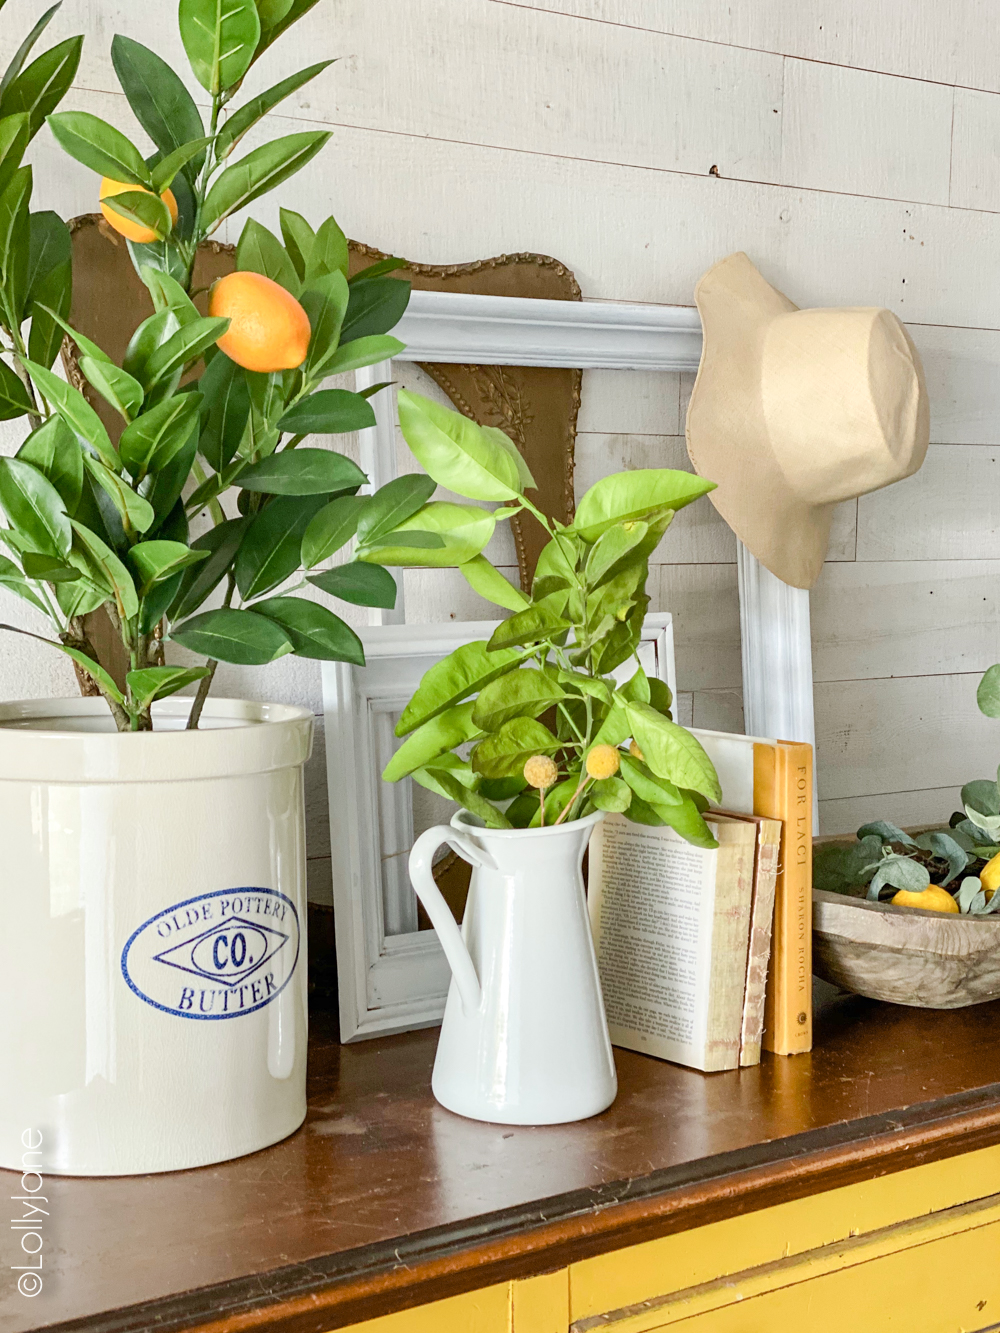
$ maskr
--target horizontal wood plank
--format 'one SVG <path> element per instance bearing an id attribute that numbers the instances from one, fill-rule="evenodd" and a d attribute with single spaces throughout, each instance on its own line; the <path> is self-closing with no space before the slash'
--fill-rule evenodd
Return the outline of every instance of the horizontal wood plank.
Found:
<path id="1" fill-rule="evenodd" d="M 996 772 L 1000 726 L 977 711 L 976 695 L 979 673 L 820 683 L 815 690 L 818 788 L 824 800 L 888 791 L 897 792 L 960 786 L 974 778 L 992 775 Z"/>
<path id="2" fill-rule="evenodd" d="M 867 794 L 819 801 L 820 831 L 822 835 L 854 834 L 862 825 L 875 819 L 884 819 L 906 829 L 936 824 L 947 824 L 952 812 L 961 808 L 960 786 L 913 791 Z"/>

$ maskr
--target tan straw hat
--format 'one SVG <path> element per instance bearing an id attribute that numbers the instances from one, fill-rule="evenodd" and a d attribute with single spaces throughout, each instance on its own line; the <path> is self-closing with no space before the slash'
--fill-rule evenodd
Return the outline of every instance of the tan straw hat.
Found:
<path id="1" fill-rule="evenodd" d="M 767 283 L 743 252 L 716 263 L 700 280 L 694 292 L 705 334 L 700 365 L 687 416 L 687 449 L 697 473 L 719 484 L 709 498 L 750 551 L 773 573 L 792 586 L 811 588 L 823 566 L 834 505 L 914 474 L 924 461 L 929 435 L 928 403 L 920 358 L 901 321 L 888 310 L 873 307 L 800 309 Z"/>

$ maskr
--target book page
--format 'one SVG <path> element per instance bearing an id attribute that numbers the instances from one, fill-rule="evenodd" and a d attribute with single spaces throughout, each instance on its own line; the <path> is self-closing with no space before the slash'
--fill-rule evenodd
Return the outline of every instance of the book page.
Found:
<path id="1" fill-rule="evenodd" d="M 704 1059 L 708 1020 L 717 851 L 693 847 L 671 829 L 633 824 L 620 815 L 611 815 L 596 828 L 591 842 L 589 902 L 601 981 L 612 1043 L 700 1068 Z"/>

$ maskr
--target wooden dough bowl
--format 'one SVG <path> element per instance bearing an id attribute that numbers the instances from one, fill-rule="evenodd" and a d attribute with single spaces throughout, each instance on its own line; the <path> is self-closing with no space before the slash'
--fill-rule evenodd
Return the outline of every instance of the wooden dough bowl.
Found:
<path id="1" fill-rule="evenodd" d="M 913 908 L 897 908 L 831 892 L 813 890 L 813 971 L 820 977 L 848 991 L 879 1000 L 916 1007 L 948 1010 L 1000 998 L 1000 919 L 994 915 L 976 918 Z"/>

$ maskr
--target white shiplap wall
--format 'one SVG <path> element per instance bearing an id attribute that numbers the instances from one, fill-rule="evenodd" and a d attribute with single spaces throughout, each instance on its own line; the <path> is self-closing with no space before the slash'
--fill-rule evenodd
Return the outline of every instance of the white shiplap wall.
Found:
<path id="1" fill-rule="evenodd" d="M 949 814 L 960 782 L 992 771 L 1000 754 L 1000 728 L 978 717 L 974 697 L 977 674 L 1000 656 L 1000 545 L 1000 32 L 989 0 L 611 0 L 323 0 L 247 81 L 249 93 L 328 53 L 341 57 L 331 71 L 286 104 L 275 130 L 328 126 L 335 135 L 322 157 L 280 191 L 281 201 L 317 219 L 333 210 L 351 236 L 426 262 L 455 262 L 518 249 L 555 254 L 575 271 L 587 298 L 691 304 L 694 281 L 713 261 L 740 247 L 798 304 L 883 304 L 906 320 L 925 359 L 932 400 L 932 448 L 922 473 L 905 483 L 842 508 L 813 607 L 821 817 L 826 831 L 847 829 L 880 813 L 906 824 Z M 661 548 L 651 582 L 656 605 L 676 613 L 682 720 L 736 729 L 742 726 L 735 545 L 727 529 L 706 502 L 682 514 Z M 682 436 L 688 377 L 594 373 L 586 375 L 578 445 L 578 489 L 622 466 L 687 465 Z M 156 47 L 183 70 L 172 4 L 137 6 L 118 0 L 66 0 L 50 32 L 88 32 L 78 88 L 66 103 L 132 127 L 108 59 L 111 35 L 118 30 Z M 36 144 L 36 204 L 74 213 L 93 209 L 96 183 L 43 137 Z M 410 618 L 447 619 L 481 615 L 482 605 L 457 576 L 412 571 L 405 577 Z M 317 664 L 287 660 L 261 672 L 225 671 L 226 691 L 320 704 Z M 0 695 L 67 691 L 72 679 L 61 663 L 44 663 L 7 636 L 0 645 Z M 316 895 L 326 892 L 327 855 L 322 765 L 314 761 L 310 850 Z M 2 17 L 4 37 L 28 26 L 38 5 L 10 0 Z M 277 203 L 265 199 L 255 214 L 273 224 Z"/>

